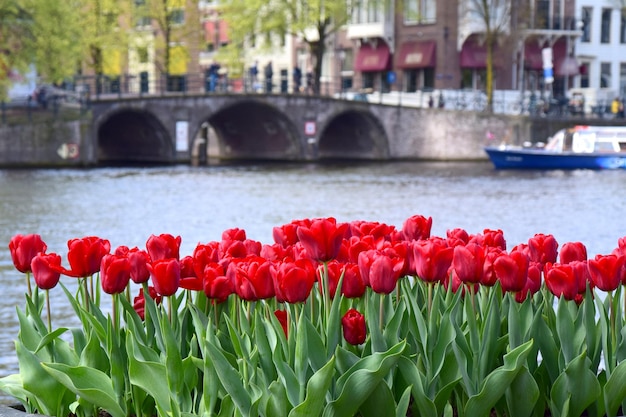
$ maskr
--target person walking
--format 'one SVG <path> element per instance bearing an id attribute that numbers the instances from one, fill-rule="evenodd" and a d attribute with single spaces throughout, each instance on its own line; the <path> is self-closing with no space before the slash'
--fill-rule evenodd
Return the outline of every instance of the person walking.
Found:
<path id="1" fill-rule="evenodd" d="M 249 72 L 250 86 L 252 90 L 253 91 L 257 91 L 257 86 L 258 66 L 258 61 L 255 60 L 254 64 L 249 68 Z"/>
<path id="2" fill-rule="evenodd" d="M 615 118 L 619 117 L 620 107 L 621 102 L 620 101 L 618 97 L 615 97 L 612 102 L 611 105 L 611 112 L 614 118 Z"/>
<path id="3" fill-rule="evenodd" d="M 266 66 L 265 65 L 264 71 L 266 86 L 266 92 L 271 94 L 273 85 L 272 84 L 273 70 L 272 65 L 272 61 L 269 61 Z"/>
<path id="4" fill-rule="evenodd" d="M 299 93 L 301 88 L 302 77 L 302 73 L 301 69 L 297 66 L 295 66 L 293 70 L 293 81 L 294 85 L 293 89 L 293 93 Z"/>

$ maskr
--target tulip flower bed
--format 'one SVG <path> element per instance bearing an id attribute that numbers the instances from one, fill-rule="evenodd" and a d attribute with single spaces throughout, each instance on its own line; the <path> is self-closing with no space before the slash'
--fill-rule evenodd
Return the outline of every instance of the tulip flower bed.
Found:
<path id="1" fill-rule="evenodd" d="M 582 242 L 557 243 L 552 235 L 537 234 L 524 243 L 507 250 L 503 231 L 487 229 L 473 236 L 461 229 L 448 230 L 446 237 L 431 236 L 432 219 L 415 214 L 399 228 L 381 223 L 360 221 L 341 223 L 332 218 L 301 220 L 273 228 L 273 245 L 247 239 L 244 229 L 226 229 L 220 240 L 198 245 L 190 256 L 179 256 L 181 238 L 166 234 L 149 236 L 144 249 L 121 246 L 113 250 L 106 238 L 90 237 L 68 240 L 67 269 L 60 254 L 50 253 L 40 235 L 15 235 L 9 245 L 15 268 L 25 275 L 28 289 L 25 307 L 17 310 L 20 330 L 15 343 L 20 372 L 0 379 L 0 388 L 22 402 L 27 411 L 54 416 L 96 416 L 103 411 L 114 417 L 137 416 L 394 416 L 616 416 L 626 400 L 626 345 L 622 285 L 626 283 L 626 236 L 618 239 L 614 252 L 589 258 Z M 48 292 L 64 290 L 82 325 L 76 328 L 55 327 Z M 72 291 L 59 279 L 63 276 L 78 280 Z"/>

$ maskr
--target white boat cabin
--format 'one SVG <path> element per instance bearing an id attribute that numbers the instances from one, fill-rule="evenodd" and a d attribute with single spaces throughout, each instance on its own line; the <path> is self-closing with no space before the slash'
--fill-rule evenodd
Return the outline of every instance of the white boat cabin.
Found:
<path id="1" fill-rule="evenodd" d="M 626 152 L 626 126 L 576 126 L 572 128 L 564 129 L 559 131 L 550 138 L 545 146 L 546 150 L 561 152 L 588 153 L 613 153 Z"/>

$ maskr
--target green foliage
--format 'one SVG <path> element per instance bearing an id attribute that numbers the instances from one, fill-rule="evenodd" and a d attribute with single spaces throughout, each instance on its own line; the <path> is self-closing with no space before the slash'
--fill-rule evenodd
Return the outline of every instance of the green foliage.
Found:
<path id="1" fill-rule="evenodd" d="M 0 379 L 0 388 L 24 403 L 28 411 L 57 416 L 92 416 L 104 409 L 115 417 L 166 415 L 177 417 L 196 415 L 274 417 L 417 415 L 428 417 L 451 416 L 482 416 L 541 417 L 548 411 L 554 416 L 615 416 L 626 398 L 626 367 L 614 346 L 623 343 L 622 334 L 611 327 L 611 323 L 622 327 L 621 319 L 611 317 L 620 306 L 611 296 L 602 302 L 589 291 L 581 304 L 552 297 L 543 290 L 519 304 L 510 294 L 503 294 L 499 286 L 455 293 L 438 284 L 425 283 L 414 277 L 403 277 L 398 283 L 398 291 L 386 296 L 369 291 L 360 299 L 345 299 L 338 291 L 332 298 L 314 290 L 304 304 L 283 305 L 274 300 L 244 301 L 232 295 L 222 304 L 211 303 L 203 293 L 181 292 L 159 304 L 147 297 L 143 321 L 123 294 L 112 298 L 117 314 L 106 314 L 100 305 L 100 293 L 85 298 L 82 284 L 75 295 L 63 288 L 81 324 L 80 328 L 50 330 L 41 318 L 43 299 L 38 293 L 26 298 L 26 309 L 17 311 L 21 329 L 15 344 L 21 373 Z M 341 317 L 350 307 L 365 313 L 368 338 L 359 346 L 350 345 L 342 337 Z M 287 312 L 286 333 L 274 313 L 278 308 Z"/>

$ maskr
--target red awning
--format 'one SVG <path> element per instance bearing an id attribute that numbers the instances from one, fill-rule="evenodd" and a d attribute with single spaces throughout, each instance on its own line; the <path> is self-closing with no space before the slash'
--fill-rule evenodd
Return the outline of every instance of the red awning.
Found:
<path id="1" fill-rule="evenodd" d="M 423 42 L 406 42 L 401 45 L 399 53 L 398 64 L 398 68 L 421 68 L 436 67 L 436 57 L 435 53 L 436 49 L 436 41 L 425 41 Z"/>
<path id="2" fill-rule="evenodd" d="M 479 44 L 471 40 L 465 42 L 460 54 L 460 68 L 467 68 L 482 69 L 486 68 L 486 64 L 487 52 L 485 44 Z M 502 57 L 500 56 L 502 52 L 498 46 L 494 44 L 493 53 L 493 62 L 494 66 L 501 66 Z"/>
<path id="3" fill-rule="evenodd" d="M 357 54 L 354 67 L 355 70 L 363 72 L 370 72 L 383 71 L 389 69 L 390 55 L 389 48 L 386 43 L 380 41 L 375 48 L 369 45 L 365 45 L 360 48 Z"/>
<path id="4" fill-rule="evenodd" d="M 541 48 L 536 41 L 532 41 L 525 45 L 524 56 L 524 66 L 526 69 L 533 70 L 541 71 L 543 69 L 543 65 Z"/>
<path id="5" fill-rule="evenodd" d="M 557 41 L 553 47 L 554 65 L 554 74 L 561 77 L 579 75 L 579 65 L 576 59 L 572 56 L 567 56 L 567 44 L 565 39 L 562 38 Z"/>

